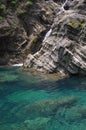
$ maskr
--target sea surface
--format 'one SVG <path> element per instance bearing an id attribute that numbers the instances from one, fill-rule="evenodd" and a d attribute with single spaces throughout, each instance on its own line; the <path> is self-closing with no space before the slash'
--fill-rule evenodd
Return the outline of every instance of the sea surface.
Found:
<path id="1" fill-rule="evenodd" d="M 4 67 L 6 68 L 2 67 L 0 69 L 0 130 L 86 130 L 86 77 L 74 77 L 62 79 L 53 80 L 37 75 L 25 72 L 24 70 L 14 67 L 10 68 Z"/>

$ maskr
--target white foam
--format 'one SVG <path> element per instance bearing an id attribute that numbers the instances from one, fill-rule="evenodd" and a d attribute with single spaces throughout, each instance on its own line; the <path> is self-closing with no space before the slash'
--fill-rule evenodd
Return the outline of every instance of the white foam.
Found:
<path id="1" fill-rule="evenodd" d="M 23 66 L 23 63 L 18 63 L 20 64 L 14 64 L 11 66 L 19 67 Z"/>
<path id="2" fill-rule="evenodd" d="M 44 38 L 43 42 L 49 37 L 52 31 L 52 29 L 50 29 L 46 34 Z"/>

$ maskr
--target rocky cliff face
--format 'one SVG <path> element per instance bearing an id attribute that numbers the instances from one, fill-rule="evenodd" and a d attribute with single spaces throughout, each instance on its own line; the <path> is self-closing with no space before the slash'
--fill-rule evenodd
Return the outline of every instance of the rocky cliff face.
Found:
<path id="1" fill-rule="evenodd" d="M 57 14 L 53 21 L 53 23 L 51 27 L 51 32 L 49 36 L 42 42 L 42 46 L 39 51 L 34 54 L 29 54 L 24 64 L 25 67 L 29 68 L 33 68 L 39 71 L 44 72 L 51 73 L 58 72 L 63 73 L 78 74 L 82 74 L 86 75 L 86 0 L 73 0 L 70 4 L 69 6 L 68 4 L 66 10 L 62 11 L 59 12 L 57 8 L 56 13 Z"/>
<path id="2" fill-rule="evenodd" d="M 53 21 L 54 16 L 53 12 L 58 5 L 54 2 L 53 1 L 37 0 L 31 2 L 31 0 L 5 0 L 1 0 L 0 3 L 0 65 L 14 64 L 17 63 L 23 62 L 23 58 L 24 60 L 28 53 L 34 53 L 39 50 L 41 46 L 42 40 L 45 34 L 51 25 Z"/>
<path id="3" fill-rule="evenodd" d="M 9 11 L 6 17 L 8 17 L 0 21 L 0 65 L 5 65 L 9 62 L 15 63 L 16 62 L 20 62 L 21 60 L 20 56 L 22 48 L 21 50 L 21 47 L 24 46 L 22 45 L 26 43 L 27 35 L 23 27 L 20 23 L 18 17 L 17 19 L 16 15 L 10 12 Z"/>
<path id="4" fill-rule="evenodd" d="M 17 63 L 24 62 L 24 67 L 27 68 L 32 68 L 42 72 L 52 73 L 56 73 L 59 72 L 63 74 L 67 73 L 74 74 L 82 74 L 86 75 L 86 15 L 86 0 L 57 0 L 31 0 L 21 0 L 5 0 L 1 0 L 0 3 L 0 65 L 14 64 Z"/>

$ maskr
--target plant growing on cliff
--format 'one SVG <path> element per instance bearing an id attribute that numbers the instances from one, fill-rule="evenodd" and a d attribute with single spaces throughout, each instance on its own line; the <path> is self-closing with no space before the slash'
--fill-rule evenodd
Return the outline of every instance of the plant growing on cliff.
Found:
<path id="1" fill-rule="evenodd" d="M 13 7 L 13 8 L 18 6 L 19 2 L 18 0 L 13 0 L 10 2 L 10 6 Z"/>
<path id="2" fill-rule="evenodd" d="M 0 7 L 0 16 L 4 17 L 3 16 L 5 15 L 6 11 L 6 6 L 3 4 L 1 4 Z"/>
<path id="3" fill-rule="evenodd" d="M 24 14 L 27 14 L 28 12 L 28 10 L 31 4 L 32 5 L 33 4 L 33 0 L 23 0 L 19 1 L 19 2 L 18 6 L 19 5 L 16 11 L 18 16 L 20 16 Z"/>
<path id="4" fill-rule="evenodd" d="M 29 7 L 29 4 L 30 6 L 33 2 L 33 0 L 25 0 L 25 6 Z"/>
<path id="5" fill-rule="evenodd" d="M 73 28 L 83 28 L 84 26 L 84 21 L 71 21 L 70 24 Z"/>

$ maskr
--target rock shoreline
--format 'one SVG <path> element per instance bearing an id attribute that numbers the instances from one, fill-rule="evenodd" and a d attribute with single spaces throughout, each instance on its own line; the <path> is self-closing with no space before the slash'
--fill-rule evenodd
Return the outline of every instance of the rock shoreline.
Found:
<path id="1" fill-rule="evenodd" d="M 50 80 L 54 81 L 65 78 L 69 78 L 70 76 L 70 75 L 62 73 L 50 73 L 52 74 L 48 73 L 42 72 L 35 70 L 37 69 L 31 68 L 23 68 L 22 66 L 22 69 L 28 73 L 32 73 L 32 74 L 37 76 L 37 75 L 44 78 L 46 80 Z"/>

